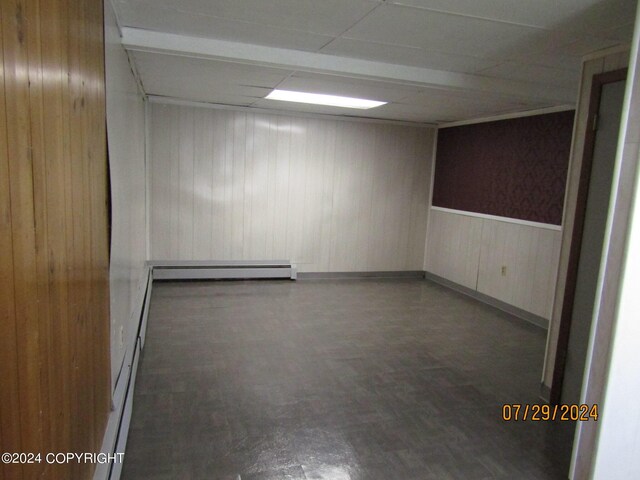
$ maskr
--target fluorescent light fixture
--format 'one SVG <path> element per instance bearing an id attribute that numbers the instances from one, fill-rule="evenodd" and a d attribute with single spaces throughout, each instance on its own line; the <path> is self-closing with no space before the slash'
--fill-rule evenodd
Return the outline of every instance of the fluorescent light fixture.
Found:
<path id="1" fill-rule="evenodd" d="M 324 105 L 348 108 L 363 109 L 368 109 L 380 106 L 386 104 L 387 102 L 356 98 L 331 95 L 319 94 L 302 92 L 274 89 L 270 94 L 265 97 L 267 99 L 310 104 Z"/>

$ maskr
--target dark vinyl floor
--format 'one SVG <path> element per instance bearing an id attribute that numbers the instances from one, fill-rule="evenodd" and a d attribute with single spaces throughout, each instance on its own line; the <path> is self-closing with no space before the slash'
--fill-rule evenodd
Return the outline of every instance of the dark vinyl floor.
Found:
<path id="1" fill-rule="evenodd" d="M 123 471 L 123 479 L 203 479 L 224 480 L 321 479 L 325 480 L 502 479 L 565 479 L 564 452 L 553 425 L 540 422 L 505 423 L 501 418 L 502 403 L 537 403 L 545 343 L 545 331 L 433 283 L 421 280 L 290 281 L 154 283 L 146 341 L 136 384 L 133 412 Z"/>

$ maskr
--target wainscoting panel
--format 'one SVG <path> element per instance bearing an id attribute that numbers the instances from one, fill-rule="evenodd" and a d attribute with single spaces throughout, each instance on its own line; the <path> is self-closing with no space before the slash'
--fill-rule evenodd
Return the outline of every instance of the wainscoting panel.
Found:
<path id="1" fill-rule="evenodd" d="M 479 217 L 467 214 L 450 212 L 432 209 L 430 213 L 425 269 L 429 272 L 549 320 L 552 309 L 560 246 L 561 230 L 513 222 L 508 219 L 500 220 Z"/>
<path id="2" fill-rule="evenodd" d="M 551 317 L 560 246 L 561 231 L 487 219 L 483 219 L 483 225 L 477 291 L 547 319 Z"/>
<path id="3" fill-rule="evenodd" d="M 482 234 L 483 218 L 453 214 L 436 210 L 431 210 L 430 215 L 425 270 L 439 276 L 473 290 L 477 288 L 478 269 Z"/>
<path id="4" fill-rule="evenodd" d="M 310 118 L 199 107 L 152 103 L 150 111 L 151 260 L 268 260 L 283 258 L 295 263 L 300 271 L 324 272 L 422 270 L 434 136 L 434 129 L 385 124 Z"/>

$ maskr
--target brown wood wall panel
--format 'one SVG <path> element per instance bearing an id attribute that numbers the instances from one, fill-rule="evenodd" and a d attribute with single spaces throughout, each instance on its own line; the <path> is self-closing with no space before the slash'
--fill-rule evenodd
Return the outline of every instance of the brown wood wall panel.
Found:
<path id="1" fill-rule="evenodd" d="M 0 376 L 2 384 L 0 391 L 0 425 L 2 445 L 1 451 L 20 451 L 22 444 L 18 411 L 19 411 L 17 344 L 17 336 L 15 320 L 15 311 L 13 269 L 13 252 L 11 206 L 9 187 L 9 164 L 5 94 L 0 96 L 0 310 Z M 0 468 L 6 478 L 22 478 L 22 469 L 21 465 L 4 464 Z M 0 54 L 2 62 L 2 73 L 0 80 L 3 94 L 5 90 L 5 82 L 3 26 L 0 20 Z"/>
<path id="2" fill-rule="evenodd" d="M 0 307 L 0 452 L 97 452 L 100 448 L 110 407 L 108 277 L 107 176 L 105 121 L 103 13 L 102 0 L 2 0 L 0 4 L 0 63 L 2 70 L 0 105 Z M 93 470 L 92 464 L 49 465 L 45 462 L 27 466 L 5 464 L 0 467 L 0 478 L 90 478 Z"/>

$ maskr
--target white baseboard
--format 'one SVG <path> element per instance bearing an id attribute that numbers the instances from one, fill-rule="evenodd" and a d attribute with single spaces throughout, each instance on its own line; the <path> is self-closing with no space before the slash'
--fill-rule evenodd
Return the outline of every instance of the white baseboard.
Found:
<path id="1" fill-rule="evenodd" d="M 152 267 L 154 279 L 159 280 L 187 280 L 238 279 L 275 279 L 282 278 L 295 280 L 297 276 L 296 266 L 285 260 L 267 261 L 151 261 L 147 264 Z"/>

